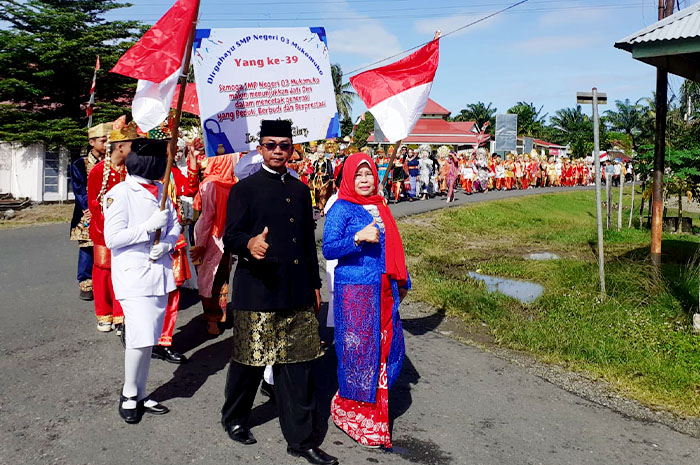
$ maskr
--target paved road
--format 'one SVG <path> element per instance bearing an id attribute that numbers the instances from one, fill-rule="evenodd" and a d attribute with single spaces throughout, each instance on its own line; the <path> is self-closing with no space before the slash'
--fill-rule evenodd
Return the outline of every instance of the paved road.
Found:
<path id="1" fill-rule="evenodd" d="M 230 342 L 230 331 L 216 339 L 206 339 L 200 304 L 188 297 L 178 319 L 175 344 L 189 355 L 191 363 L 178 367 L 154 360 L 148 385 L 158 399 L 166 401 L 172 412 L 164 417 L 147 417 L 139 425 L 125 425 L 117 415 L 117 398 L 122 378 L 123 351 L 115 335 L 97 333 L 91 304 L 78 301 L 74 277 L 76 250 L 67 240 L 66 224 L 0 232 L 0 464 L 220 464 L 224 463 L 305 464 L 287 456 L 273 407 L 258 397 L 252 420 L 259 444 L 245 447 L 232 443 L 220 427 L 219 420 Z M 390 395 L 395 447 L 393 453 L 362 449 L 331 425 L 323 447 L 346 464 L 576 464 L 697 464 L 700 441 L 658 424 L 636 421 L 570 394 L 523 369 L 493 355 L 445 337 L 433 330 L 435 318 L 413 303 L 402 309 L 406 323 L 407 360 L 400 379 Z M 317 362 L 315 372 L 323 414 L 327 415 L 328 399 L 335 389 L 333 352 Z M 440 201 L 397 205 L 397 214 L 426 209 Z M 508 193 L 491 193 L 486 199 L 512 195 Z"/>

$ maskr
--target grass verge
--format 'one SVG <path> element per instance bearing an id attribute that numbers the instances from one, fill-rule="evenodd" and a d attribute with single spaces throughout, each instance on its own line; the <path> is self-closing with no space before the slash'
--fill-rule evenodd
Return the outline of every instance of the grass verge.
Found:
<path id="1" fill-rule="evenodd" d="M 45 224 L 60 223 L 70 223 L 72 217 L 74 206 L 71 202 L 62 204 L 39 204 L 16 212 L 16 217 L 6 221 L 0 212 L 0 230 L 34 226 Z M 68 230 L 66 230 L 66 237 L 68 237 Z"/>
<path id="2" fill-rule="evenodd" d="M 689 235 L 664 235 L 662 268 L 660 275 L 648 260 L 649 231 L 626 228 L 629 209 L 624 216 L 622 231 L 606 231 L 605 238 L 607 300 L 599 300 L 596 252 L 594 191 L 534 196 L 470 205 L 407 218 L 399 221 L 414 286 L 413 297 L 473 324 L 486 323 L 496 343 L 515 349 L 527 351 L 544 361 L 559 364 L 603 378 L 621 393 L 652 407 L 660 407 L 683 415 L 700 416 L 700 336 L 691 332 L 691 316 L 698 303 L 698 237 Z M 534 281 L 545 286 L 545 294 L 532 304 L 527 305 L 499 294 L 488 293 L 484 286 L 468 277 L 468 272 L 476 270 L 489 275 Z M 562 258 L 548 262 L 526 260 L 525 254 L 542 251 L 553 252 Z"/>

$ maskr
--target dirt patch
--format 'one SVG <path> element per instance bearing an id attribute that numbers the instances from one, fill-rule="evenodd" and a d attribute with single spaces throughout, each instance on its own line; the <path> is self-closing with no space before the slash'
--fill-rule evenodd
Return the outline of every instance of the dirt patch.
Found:
<path id="1" fill-rule="evenodd" d="M 10 229 L 35 226 L 44 224 L 69 223 L 73 215 L 74 203 L 63 203 L 61 204 L 40 204 L 21 210 L 15 212 L 16 216 L 14 218 L 7 220 L 0 216 L 0 229 Z"/>

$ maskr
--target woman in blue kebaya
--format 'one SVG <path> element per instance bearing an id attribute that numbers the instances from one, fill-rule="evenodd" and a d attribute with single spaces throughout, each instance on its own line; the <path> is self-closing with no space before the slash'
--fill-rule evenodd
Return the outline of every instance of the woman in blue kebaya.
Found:
<path id="1" fill-rule="evenodd" d="M 368 155 L 359 153 L 349 156 L 345 162 L 338 199 L 328 213 L 324 229 L 323 252 L 326 259 L 338 259 L 335 270 L 334 295 L 335 341 L 338 360 L 339 391 L 332 400 L 331 415 L 335 424 L 357 442 L 368 447 L 391 447 L 388 408 L 388 390 L 398 377 L 404 357 L 404 341 L 398 307 L 410 287 L 401 238 L 395 221 L 383 197 L 378 194 L 378 175 L 376 167 Z"/>

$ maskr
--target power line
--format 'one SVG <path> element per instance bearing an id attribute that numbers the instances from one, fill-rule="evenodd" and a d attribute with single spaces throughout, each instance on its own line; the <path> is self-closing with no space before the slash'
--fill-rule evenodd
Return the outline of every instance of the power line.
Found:
<path id="1" fill-rule="evenodd" d="M 351 18 L 335 16 L 312 17 L 308 16 L 282 17 L 278 15 L 274 17 L 265 16 L 261 13 L 245 13 L 247 14 L 233 13 L 227 18 L 225 14 L 217 13 L 216 15 L 212 14 L 205 14 L 201 17 L 205 20 L 210 19 L 215 19 L 219 21 L 239 21 L 243 19 L 247 21 L 264 21 L 266 22 L 277 21 L 287 22 L 292 21 L 364 21 L 376 19 L 390 19 L 395 20 L 399 19 L 434 18 L 442 17 L 439 15 L 433 15 L 427 16 L 424 14 L 416 13 L 401 15 L 394 14 L 381 16 L 381 15 L 366 16 Z M 543 13 L 559 11 L 570 11 L 574 10 L 579 11 L 611 10 L 635 8 L 646 5 L 643 3 L 627 3 L 625 4 L 612 4 L 593 6 L 577 6 L 533 8 L 526 10 L 520 11 L 519 14 Z M 483 11 L 469 11 L 449 15 L 452 17 L 465 17 L 483 13 Z M 142 21 L 156 21 L 158 18 L 143 18 Z M 428 10 L 434 10 L 434 8 L 428 8 Z M 275 13 L 269 13 L 270 16 Z"/>

